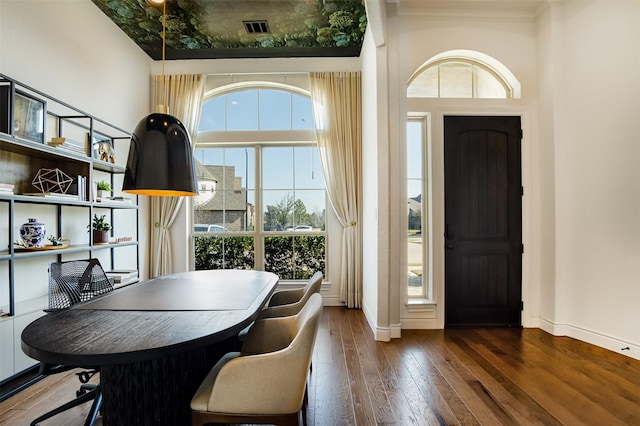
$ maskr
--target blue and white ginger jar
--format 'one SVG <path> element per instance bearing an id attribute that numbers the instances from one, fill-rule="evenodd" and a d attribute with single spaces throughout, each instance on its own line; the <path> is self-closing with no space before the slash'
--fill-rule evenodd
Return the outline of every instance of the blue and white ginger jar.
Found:
<path id="1" fill-rule="evenodd" d="M 43 223 L 39 223 L 36 218 L 29 218 L 27 223 L 22 224 L 20 228 L 20 235 L 24 243 L 25 247 L 30 248 L 40 248 L 44 247 L 46 231 L 46 227 Z"/>

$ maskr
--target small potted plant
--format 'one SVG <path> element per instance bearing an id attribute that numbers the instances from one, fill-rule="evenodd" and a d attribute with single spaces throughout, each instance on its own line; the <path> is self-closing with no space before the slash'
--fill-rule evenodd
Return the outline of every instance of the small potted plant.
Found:
<path id="1" fill-rule="evenodd" d="M 97 198 L 102 198 L 103 196 L 103 192 L 110 192 L 112 191 L 112 187 L 110 183 L 106 181 L 101 180 L 96 182 L 96 186 L 97 190 L 96 194 Z"/>
<path id="2" fill-rule="evenodd" d="M 109 231 L 111 230 L 111 226 L 106 220 L 106 215 L 102 215 L 99 217 L 94 213 L 92 224 L 87 226 L 92 231 L 93 239 L 93 244 L 101 244 L 108 243 L 109 239 Z"/>

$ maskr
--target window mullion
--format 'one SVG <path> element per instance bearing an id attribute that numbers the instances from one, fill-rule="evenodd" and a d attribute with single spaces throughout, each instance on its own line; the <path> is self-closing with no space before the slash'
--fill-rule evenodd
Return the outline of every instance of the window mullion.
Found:
<path id="1" fill-rule="evenodd" d="M 264 219 L 263 215 L 264 211 L 263 201 L 262 164 L 262 145 L 256 145 L 255 148 L 254 175 L 256 180 L 255 183 L 255 218 L 254 245 L 254 267 L 258 270 L 264 270 Z"/>
<path id="2" fill-rule="evenodd" d="M 257 129 L 260 130 L 261 130 L 261 118 L 260 109 L 261 111 L 260 96 L 261 92 L 258 88 L 258 90 L 256 90 L 257 94 Z"/>

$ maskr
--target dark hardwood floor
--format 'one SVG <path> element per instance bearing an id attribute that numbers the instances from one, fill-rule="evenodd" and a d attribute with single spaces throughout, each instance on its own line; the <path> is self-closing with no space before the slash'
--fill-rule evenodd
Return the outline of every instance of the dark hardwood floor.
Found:
<path id="1" fill-rule="evenodd" d="M 309 383 L 309 403 L 307 417 L 309 425 L 540 425 L 640 425 L 640 361 L 635 360 L 570 338 L 555 337 L 536 329 L 472 329 L 425 331 L 403 330 L 401 338 L 388 343 L 375 341 L 361 311 L 329 307 L 324 312 L 313 360 L 313 367 Z M 78 383 L 72 372 L 46 378 L 0 404 L 0 425 L 27 425 L 34 417 L 73 396 Z M 81 425 L 88 405 L 58 416 L 42 425 Z"/>

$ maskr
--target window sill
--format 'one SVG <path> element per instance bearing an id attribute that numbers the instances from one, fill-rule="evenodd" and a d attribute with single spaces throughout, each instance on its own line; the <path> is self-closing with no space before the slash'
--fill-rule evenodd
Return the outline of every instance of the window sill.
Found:
<path id="1" fill-rule="evenodd" d="M 435 312 L 436 307 L 436 303 L 435 303 L 430 300 L 422 298 L 411 298 L 404 304 L 408 312 Z"/>

